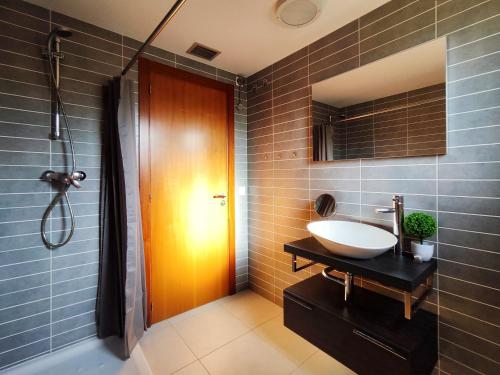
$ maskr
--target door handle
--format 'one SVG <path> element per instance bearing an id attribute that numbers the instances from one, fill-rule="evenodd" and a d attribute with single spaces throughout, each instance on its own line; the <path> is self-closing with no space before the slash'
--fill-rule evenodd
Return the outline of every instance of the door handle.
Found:
<path id="1" fill-rule="evenodd" d="M 225 200 L 226 196 L 224 193 L 221 193 L 213 195 L 213 198 L 216 199 L 221 199 L 220 204 L 221 206 L 225 206 L 226 202 Z"/>

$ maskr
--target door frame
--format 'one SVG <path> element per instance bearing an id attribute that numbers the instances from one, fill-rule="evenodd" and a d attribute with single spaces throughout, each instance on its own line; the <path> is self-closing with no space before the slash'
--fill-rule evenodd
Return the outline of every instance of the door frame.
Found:
<path id="1" fill-rule="evenodd" d="M 172 67 L 141 57 L 139 61 L 139 181 L 145 261 L 147 299 L 147 326 L 151 325 L 152 310 L 151 291 L 152 258 L 151 239 L 151 169 L 150 130 L 150 76 L 152 71 L 157 71 L 164 74 L 176 77 L 217 89 L 226 91 L 228 103 L 227 119 L 228 139 L 227 157 L 228 163 L 228 185 L 227 189 L 228 195 L 228 224 L 229 268 L 228 272 L 229 282 L 229 294 L 234 294 L 236 290 L 235 261 L 235 226 L 234 147 L 234 86 Z"/>

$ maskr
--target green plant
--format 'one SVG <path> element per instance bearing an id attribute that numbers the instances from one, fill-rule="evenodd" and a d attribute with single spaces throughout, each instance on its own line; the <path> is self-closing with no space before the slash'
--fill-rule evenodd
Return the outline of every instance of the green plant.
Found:
<path id="1" fill-rule="evenodd" d="M 424 239 L 432 236 L 436 231 L 436 223 L 435 219 L 431 216 L 427 214 L 420 212 L 415 212 L 405 217 L 403 224 L 405 233 L 409 235 L 419 239 L 422 245 Z"/>

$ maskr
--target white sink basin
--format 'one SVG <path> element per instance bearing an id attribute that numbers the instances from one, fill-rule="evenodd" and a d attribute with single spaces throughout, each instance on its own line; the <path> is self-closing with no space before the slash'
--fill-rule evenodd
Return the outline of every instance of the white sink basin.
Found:
<path id="1" fill-rule="evenodd" d="M 377 256 L 392 248 L 397 242 L 397 238 L 391 233 L 385 230 L 372 226 L 355 222 L 341 221 L 317 221 L 306 225 L 309 232 L 329 251 L 337 255 L 360 259 L 369 259 Z"/>

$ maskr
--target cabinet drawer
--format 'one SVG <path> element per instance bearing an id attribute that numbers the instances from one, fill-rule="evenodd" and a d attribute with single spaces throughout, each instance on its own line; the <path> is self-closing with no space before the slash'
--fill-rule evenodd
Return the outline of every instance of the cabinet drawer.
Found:
<path id="1" fill-rule="evenodd" d="M 369 334 L 365 330 L 353 326 L 348 322 L 306 302 L 295 296 L 285 293 L 284 298 L 284 325 L 292 330 L 351 369 L 359 374 L 411 374 L 409 355 L 394 348 L 379 338 Z"/>

